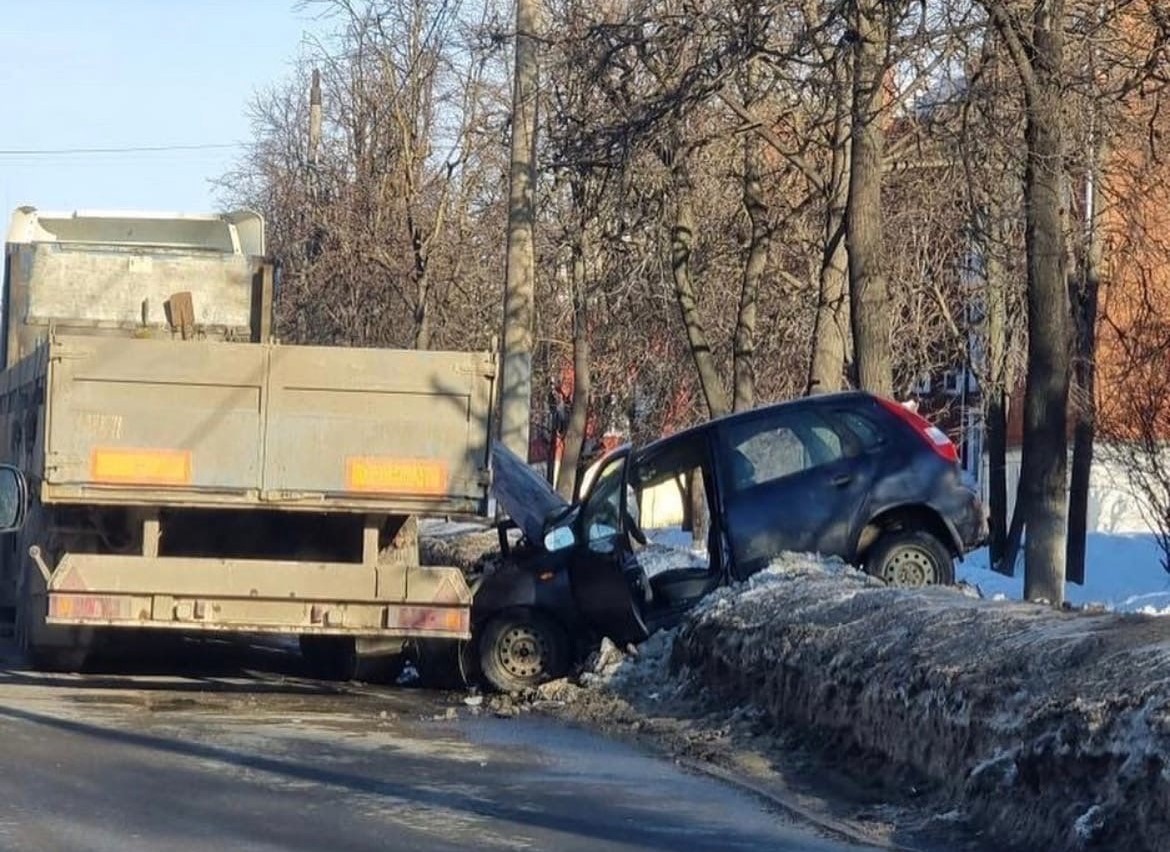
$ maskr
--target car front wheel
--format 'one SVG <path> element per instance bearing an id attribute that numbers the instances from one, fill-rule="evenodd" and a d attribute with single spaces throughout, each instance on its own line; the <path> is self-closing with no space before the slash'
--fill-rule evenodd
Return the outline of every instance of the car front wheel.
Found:
<path id="1" fill-rule="evenodd" d="M 905 587 L 919 587 L 929 585 L 952 585 L 955 580 L 953 557 L 944 544 L 932 534 L 920 530 L 885 533 L 874 545 L 865 559 L 865 571 L 891 585 Z"/>
<path id="2" fill-rule="evenodd" d="M 496 616 L 486 626 L 478 642 L 480 668 L 484 677 L 493 688 L 506 693 L 522 691 L 563 675 L 568 667 L 568 644 L 563 631 L 551 620 L 537 613 L 520 612 Z"/>

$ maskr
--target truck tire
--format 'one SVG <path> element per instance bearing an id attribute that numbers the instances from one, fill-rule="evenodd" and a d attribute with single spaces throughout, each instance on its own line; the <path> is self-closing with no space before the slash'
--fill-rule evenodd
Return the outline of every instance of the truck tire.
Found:
<path id="1" fill-rule="evenodd" d="M 893 586 L 908 587 L 919 587 L 927 585 L 953 585 L 955 581 L 954 563 L 952 554 L 938 538 L 924 530 L 901 530 L 884 534 L 871 548 L 865 559 L 865 571 Z"/>
<path id="2" fill-rule="evenodd" d="M 302 635 L 299 639 L 300 654 L 314 677 L 324 680 L 339 681 L 357 680 L 371 682 L 394 684 L 403 670 L 404 660 L 401 654 L 382 654 L 366 656 L 357 652 L 355 640 L 351 637 Z"/>
<path id="3" fill-rule="evenodd" d="M 546 681 L 563 676 L 568 668 L 568 642 L 563 630 L 552 620 L 538 613 L 521 611 L 497 615 L 488 622 L 478 641 L 478 654 L 480 670 L 490 686 L 501 692 L 511 693 L 533 688 Z"/>
<path id="4" fill-rule="evenodd" d="M 359 653 L 356 663 L 356 669 L 351 679 L 370 683 L 395 685 L 404 668 L 405 659 L 402 653 L 396 654 L 385 654 L 366 656 Z"/>
<path id="5" fill-rule="evenodd" d="M 323 680 L 346 681 L 354 679 L 357 674 L 357 657 L 354 639 L 349 637 L 305 635 L 300 635 L 299 646 L 301 656 L 312 676 Z"/>
<path id="6" fill-rule="evenodd" d="M 35 671 L 51 673 L 75 673 L 83 671 L 90 655 L 91 648 L 89 644 L 78 643 L 65 645 L 49 644 L 37 641 L 37 635 L 46 629 L 42 622 L 38 623 L 27 602 L 23 602 L 16 613 L 16 639 L 26 664 Z"/>
<path id="7" fill-rule="evenodd" d="M 474 642 L 446 639 L 424 639 L 416 642 L 416 659 L 421 685 L 427 688 L 441 690 L 462 690 L 474 684 L 478 679 L 478 661 L 474 652 Z"/>

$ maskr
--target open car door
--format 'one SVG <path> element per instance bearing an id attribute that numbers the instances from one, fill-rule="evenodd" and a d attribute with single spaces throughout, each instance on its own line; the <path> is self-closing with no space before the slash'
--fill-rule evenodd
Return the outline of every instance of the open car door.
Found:
<path id="1" fill-rule="evenodd" d="M 641 609 L 644 598 L 644 575 L 633 555 L 628 541 L 627 466 L 630 451 L 626 448 L 616 451 L 601 464 L 588 495 L 573 519 L 574 552 L 570 563 L 570 581 L 575 603 L 582 616 L 600 633 L 620 645 L 642 642 L 648 635 Z"/>

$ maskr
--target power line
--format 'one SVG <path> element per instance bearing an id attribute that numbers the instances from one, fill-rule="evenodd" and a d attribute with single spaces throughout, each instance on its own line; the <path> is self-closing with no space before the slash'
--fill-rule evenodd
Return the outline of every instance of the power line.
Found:
<path id="1" fill-rule="evenodd" d="M 0 149 L 0 156 L 10 157 L 19 156 L 61 156 L 81 154 L 85 155 L 102 154 L 137 153 L 222 149 L 238 148 L 246 143 L 234 143 L 145 146 L 70 148 L 46 149 Z"/>

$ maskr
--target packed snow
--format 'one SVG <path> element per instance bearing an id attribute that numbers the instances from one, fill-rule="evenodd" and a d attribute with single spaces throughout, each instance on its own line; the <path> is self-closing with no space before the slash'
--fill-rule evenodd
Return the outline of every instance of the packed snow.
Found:
<path id="1" fill-rule="evenodd" d="M 705 542 L 696 546 L 691 533 L 672 528 L 647 530 L 648 544 L 637 553 L 638 563 L 649 578 L 665 571 L 687 568 L 703 568 L 708 566 L 709 561 Z"/>
<path id="2" fill-rule="evenodd" d="M 1152 534 L 1090 533 L 1087 538 L 1086 567 L 1086 581 L 1084 585 L 1066 584 L 1066 599 L 1074 606 L 1102 607 L 1108 610 L 1156 615 L 1170 615 L 1170 575 L 1161 567 L 1162 554 Z M 1024 577 L 1022 555 L 1017 565 L 1014 578 L 990 570 L 988 551 L 984 548 L 968 555 L 957 567 L 957 579 L 978 588 L 984 597 L 999 600 L 1022 600 Z"/>
<path id="3" fill-rule="evenodd" d="M 672 675 L 727 709 L 751 704 L 780 730 L 794 726 L 818 731 L 818 740 L 841 752 L 874 755 L 885 766 L 907 767 L 931 780 L 949 807 L 957 808 L 997 839 L 1026 848 L 1125 848 L 1140 852 L 1170 849 L 1169 773 L 1162 769 L 1170 735 L 1170 629 L 1164 619 L 1120 617 L 1110 613 L 1066 613 L 1042 606 L 974 599 L 950 588 L 897 589 L 833 561 L 789 553 L 743 584 L 716 591 L 696 607 L 680 627 L 670 647 L 646 656 L 668 657 Z M 1145 572 L 1137 564 L 1113 563 L 1113 582 L 1090 584 L 1087 590 L 1119 606 L 1141 609 L 1143 573 L 1161 572 L 1154 550 Z M 1118 540 L 1091 546 L 1090 578 L 1102 547 L 1117 560 L 1128 557 Z M 642 688 L 664 689 L 657 677 Z M 620 668 L 609 682 L 620 684 Z"/>

